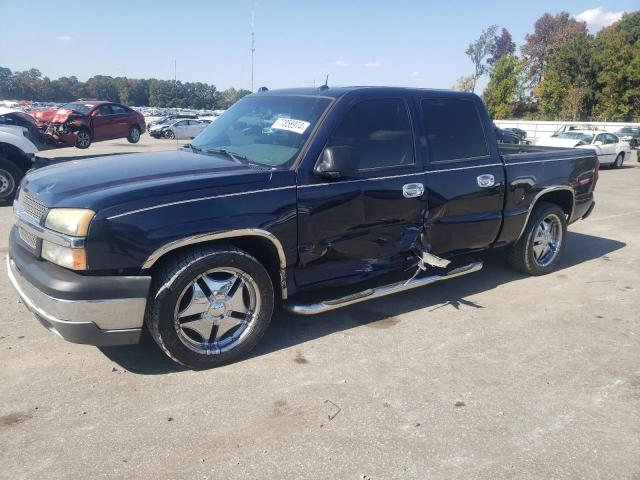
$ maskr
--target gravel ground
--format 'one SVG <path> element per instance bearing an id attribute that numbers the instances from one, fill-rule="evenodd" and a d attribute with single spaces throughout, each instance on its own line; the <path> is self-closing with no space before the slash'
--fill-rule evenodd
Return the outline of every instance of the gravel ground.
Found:
<path id="1" fill-rule="evenodd" d="M 325 478 L 348 479 L 498 479 L 640 479 L 640 164 L 633 160 L 624 170 L 602 170 L 597 190 L 597 206 L 591 218 L 570 227 L 568 247 L 556 273 L 543 277 L 527 277 L 508 269 L 500 252 L 487 255 L 483 272 L 310 318 L 278 312 L 264 341 L 250 358 L 232 365 L 203 372 L 186 371 L 171 362 L 151 343 L 128 347 L 98 348 L 67 343 L 42 328 L 19 301 L 5 274 L 0 274 L 0 466 L 0 479 L 142 478 L 167 479 Z M 169 142 L 144 138 L 138 146 L 119 141 L 98 143 L 85 153 L 71 148 L 48 153 L 54 157 L 171 148 Z M 0 257 L 6 256 L 11 208 L 0 208 Z"/>

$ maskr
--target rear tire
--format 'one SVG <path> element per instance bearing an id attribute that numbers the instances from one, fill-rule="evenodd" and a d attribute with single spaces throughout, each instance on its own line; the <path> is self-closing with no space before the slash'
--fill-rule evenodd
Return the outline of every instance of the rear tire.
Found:
<path id="1" fill-rule="evenodd" d="M 204 369 L 219 366 L 238 360 L 252 350 L 263 336 L 270 322 L 274 306 L 274 290 L 269 274 L 260 262 L 246 252 L 231 246 L 202 246 L 181 252 L 167 259 L 154 276 L 145 317 L 145 322 L 151 335 L 163 351 L 175 361 L 192 369 Z"/>
<path id="2" fill-rule="evenodd" d="M 624 160 L 624 152 L 623 154 L 622 152 L 618 154 L 614 162 L 611 167 L 611 168 L 616 169 L 618 169 L 622 167 Z"/>
<path id="3" fill-rule="evenodd" d="M 138 143 L 141 134 L 140 129 L 137 125 L 133 125 L 130 129 L 128 134 L 127 139 L 130 143 Z"/>
<path id="4" fill-rule="evenodd" d="M 25 173 L 21 170 L 12 162 L 4 158 L 0 158 L 0 204 L 4 203 L 11 204 L 14 200 L 17 189 Z"/>
<path id="5" fill-rule="evenodd" d="M 545 202 L 540 202 L 535 205 L 521 238 L 507 249 L 507 259 L 510 265 L 521 272 L 536 276 L 548 274 L 554 270 L 561 257 L 565 243 L 567 228 L 566 214 L 558 205 Z"/>
<path id="6" fill-rule="evenodd" d="M 90 131 L 86 128 L 81 128 L 76 135 L 76 141 L 75 146 L 80 149 L 88 149 L 92 142 L 91 134 Z"/>

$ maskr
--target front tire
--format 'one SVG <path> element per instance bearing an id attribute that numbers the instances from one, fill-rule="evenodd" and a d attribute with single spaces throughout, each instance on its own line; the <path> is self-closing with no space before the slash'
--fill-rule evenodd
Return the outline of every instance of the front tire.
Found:
<path id="1" fill-rule="evenodd" d="M 137 125 L 133 125 L 130 129 L 128 134 L 127 139 L 130 143 L 137 143 L 140 139 L 140 129 Z"/>
<path id="2" fill-rule="evenodd" d="M 507 251 L 507 259 L 510 265 L 521 272 L 536 276 L 544 275 L 553 271 L 560 259 L 564 248 L 567 230 L 567 221 L 565 212 L 556 204 L 544 202 L 539 202 L 534 208 L 523 233 L 517 243 L 509 247 Z"/>
<path id="3" fill-rule="evenodd" d="M 75 146 L 80 149 L 88 149 L 92 142 L 91 134 L 89 130 L 84 127 L 77 132 L 76 137 L 76 141 Z"/>
<path id="4" fill-rule="evenodd" d="M 169 258 L 155 274 L 147 308 L 145 322 L 152 337 L 171 359 L 193 369 L 204 369 L 218 366 L 232 362 L 244 356 L 254 348 L 264 334 L 270 322 L 274 305 L 274 290 L 270 277 L 266 270 L 255 258 L 243 251 L 231 246 L 196 247 Z"/>
<path id="5" fill-rule="evenodd" d="M 0 204 L 4 203 L 11 204 L 14 200 L 17 188 L 24 174 L 15 164 L 3 158 L 0 158 Z"/>
<path id="6" fill-rule="evenodd" d="M 173 131 L 169 130 L 165 133 L 165 138 L 170 139 L 175 139 L 175 135 Z"/>

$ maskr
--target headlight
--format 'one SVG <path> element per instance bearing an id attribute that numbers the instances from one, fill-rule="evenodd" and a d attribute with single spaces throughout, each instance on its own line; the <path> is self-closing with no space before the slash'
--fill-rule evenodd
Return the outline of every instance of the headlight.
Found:
<path id="1" fill-rule="evenodd" d="M 60 233 L 75 236 L 86 236 L 88 231 L 89 223 L 95 214 L 92 210 L 72 208 L 57 208 L 49 211 L 46 218 L 45 227 Z"/>
<path id="2" fill-rule="evenodd" d="M 87 270 L 86 251 L 82 248 L 71 248 L 60 246 L 45 240 L 42 243 L 41 254 L 42 258 L 63 267 L 75 270 Z"/>

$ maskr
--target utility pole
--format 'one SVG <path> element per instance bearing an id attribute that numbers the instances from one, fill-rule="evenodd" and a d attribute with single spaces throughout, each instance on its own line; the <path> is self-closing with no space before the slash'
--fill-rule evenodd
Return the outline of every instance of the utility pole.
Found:
<path id="1" fill-rule="evenodd" d="M 255 0 L 252 0 L 251 24 L 251 91 L 254 92 L 254 65 L 255 43 Z"/>

